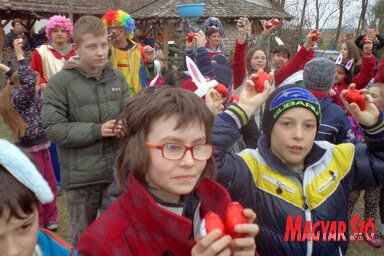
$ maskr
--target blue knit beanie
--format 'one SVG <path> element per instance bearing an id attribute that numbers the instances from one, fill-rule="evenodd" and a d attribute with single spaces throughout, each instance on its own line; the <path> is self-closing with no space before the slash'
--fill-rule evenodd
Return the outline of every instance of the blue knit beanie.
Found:
<path id="1" fill-rule="evenodd" d="M 320 125 L 321 113 L 321 108 L 315 96 L 314 96 L 307 90 L 295 84 L 291 84 L 285 86 L 279 87 L 274 91 L 270 94 L 265 104 L 265 108 L 262 119 L 262 129 L 264 133 L 270 142 L 270 137 L 273 126 L 278 119 L 281 115 L 285 111 L 295 107 L 301 107 L 305 108 L 309 110 L 315 115 L 317 122 L 317 131 Z"/>

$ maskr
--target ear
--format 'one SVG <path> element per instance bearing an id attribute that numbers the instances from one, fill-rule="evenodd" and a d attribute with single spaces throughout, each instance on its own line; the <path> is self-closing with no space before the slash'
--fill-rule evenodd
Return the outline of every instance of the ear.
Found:
<path id="1" fill-rule="evenodd" d="M 340 53 L 335 63 L 336 64 L 340 64 L 342 61 L 343 57 L 342 53 Z"/>
<path id="2" fill-rule="evenodd" d="M 353 65 L 354 59 L 353 57 L 351 60 L 350 59 L 346 65 L 346 67 L 349 71 L 352 65 Z"/>

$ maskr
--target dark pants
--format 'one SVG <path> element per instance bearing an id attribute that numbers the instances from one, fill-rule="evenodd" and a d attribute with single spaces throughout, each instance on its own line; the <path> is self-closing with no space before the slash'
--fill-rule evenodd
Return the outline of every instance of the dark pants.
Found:
<path id="1" fill-rule="evenodd" d="M 80 236 L 91 223 L 96 219 L 98 212 L 101 208 L 102 201 L 106 194 L 107 189 L 110 184 L 100 184 L 96 185 L 92 185 L 80 188 L 70 189 L 66 190 L 67 200 L 67 206 L 69 213 L 70 217 L 71 229 L 71 237 L 73 246 L 76 247 Z"/>
<path id="2" fill-rule="evenodd" d="M 61 186 L 60 169 L 60 165 L 59 165 L 57 149 L 56 144 L 53 144 L 53 142 L 49 148 L 50 153 L 51 157 L 51 162 L 54 172 L 57 184 L 57 185 Z"/>

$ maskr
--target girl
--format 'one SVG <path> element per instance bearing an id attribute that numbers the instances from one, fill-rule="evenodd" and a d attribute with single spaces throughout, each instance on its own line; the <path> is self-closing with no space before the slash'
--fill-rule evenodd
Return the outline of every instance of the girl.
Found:
<path id="1" fill-rule="evenodd" d="M 343 59 L 354 59 L 351 71 L 352 76 L 353 76 L 357 75 L 360 71 L 361 67 L 361 59 L 358 48 L 356 46 L 354 42 L 350 40 L 346 40 L 342 43 L 341 47 L 340 52 L 342 55 Z"/>
<path id="2" fill-rule="evenodd" d="M 48 183 L 56 197 L 57 191 L 57 185 L 51 163 L 49 150 L 50 142 L 44 132 L 41 117 L 42 99 L 37 96 L 37 85 L 39 81 L 34 72 L 29 65 L 28 61 L 24 58 L 19 39 L 14 42 L 15 55 L 18 61 L 18 73 L 14 72 L 7 66 L 0 64 L 0 71 L 7 73 L 8 77 L 7 83 L 5 87 L 2 91 L 0 102 L 0 114 L 3 118 L 4 122 L 8 125 L 13 133 L 16 144 L 26 150 L 34 158 L 38 165 L 38 170 Z M 56 198 L 52 202 L 39 206 L 39 226 L 47 228 L 51 230 L 58 230 L 57 215 Z"/>
<path id="3" fill-rule="evenodd" d="M 0 255 L 51 256 L 63 256 L 76 255 L 73 249 L 55 234 L 43 229 L 39 229 L 38 212 L 38 208 L 40 204 L 45 204 L 55 199 L 50 188 L 47 183 L 30 160 L 14 145 L 4 139 L 0 139 L 0 239 Z"/>
<path id="4" fill-rule="evenodd" d="M 122 114 L 122 120 L 125 125 L 125 131 L 117 161 L 117 175 L 120 188 L 124 191 L 109 209 L 84 232 L 80 239 L 78 246 L 79 254 L 84 255 L 216 255 L 236 255 L 236 251 L 241 251 L 245 255 L 255 255 L 254 238 L 258 232 L 258 227 L 254 224 L 236 225 L 237 232 L 246 234 L 244 238 L 232 239 L 229 235 L 224 235 L 218 230 L 214 230 L 201 239 L 199 235 L 199 227 L 202 219 L 209 210 L 222 216 L 226 205 L 231 201 L 225 189 L 209 178 L 215 176 L 215 167 L 213 157 L 213 147 L 210 143 L 213 118 L 211 113 L 198 96 L 188 91 L 167 87 L 162 87 L 151 93 L 140 94 L 127 104 Z M 254 213 L 248 209 L 243 212 L 251 224 L 255 219 Z"/>
<path id="5" fill-rule="evenodd" d="M 346 59 L 342 56 L 342 61 L 337 61 L 336 63 L 337 65 L 335 77 L 335 83 L 329 92 L 329 95 L 333 98 L 334 102 L 338 104 L 344 108 L 344 104 L 342 102 L 340 98 L 340 93 L 347 88 L 349 83 L 355 83 L 357 89 L 361 89 L 365 87 L 369 82 L 373 78 L 374 74 L 375 58 L 372 53 L 372 42 L 368 39 L 364 45 L 363 57 L 362 60 L 361 70 L 356 76 L 352 77 L 352 73 L 353 65 L 349 65 L 350 59 Z M 339 55 L 345 56 L 347 53 L 340 52 L 342 53 Z M 351 56 L 349 50 L 348 50 L 348 55 Z"/>

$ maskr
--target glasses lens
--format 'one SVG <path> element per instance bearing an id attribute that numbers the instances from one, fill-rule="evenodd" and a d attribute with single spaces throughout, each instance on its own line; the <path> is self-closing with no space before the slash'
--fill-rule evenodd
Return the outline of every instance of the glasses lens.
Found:
<path id="1" fill-rule="evenodd" d="M 199 144 L 201 145 L 197 145 L 193 146 L 193 157 L 198 160 L 205 160 L 209 159 L 212 155 L 213 151 L 213 146 L 210 144 Z"/>
<path id="2" fill-rule="evenodd" d="M 183 145 L 173 144 L 164 144 L 163 147 L 163 154 L 164 158 L 172 160 L 176 160 L 181 158 L 183 155 L 186 149 L 185 148 Z"/>

